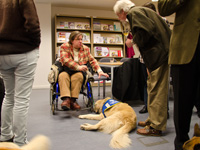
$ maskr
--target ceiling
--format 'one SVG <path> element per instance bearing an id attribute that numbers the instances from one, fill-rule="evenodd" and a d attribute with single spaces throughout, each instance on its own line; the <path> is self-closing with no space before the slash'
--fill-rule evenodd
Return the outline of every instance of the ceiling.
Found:
<path id="1" fill-rule="evenodd" d="M 113 7 L 117 0 L 35 0 L 35 2 L 44 3 L 50 3 L 54 6 L 61 6 L 68 7 L 81 8 L 85 8 L 107 10 L 113 10 Z M 142 5 L 147 2 L 149 2 L 152 0 L 130 0 L 136 4 L 136 6 Z"/>

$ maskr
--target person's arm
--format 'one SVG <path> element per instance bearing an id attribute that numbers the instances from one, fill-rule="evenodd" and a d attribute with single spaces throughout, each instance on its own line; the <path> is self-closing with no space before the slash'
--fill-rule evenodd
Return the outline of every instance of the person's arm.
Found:
<path id="1" fill-rule="evenodd" d="M 158 10 L 160 15 L 163 16 L 168 16 L 174 13 L 183 5 L 184 5 L 187 0 L 159 0 L 158 3 Z"/>
<path id="2" fill-rule="evenodd" d="M 39 47 L 41 41 L 40 38 L 41 37 L 40 28 L 39 20 L 36 9 L 35 5 L 33 1 L 34 0 L 19 0 L 19 4 L 21 13 L 23 16 L 25 20 L 24 26 L 26 30 L 28 35 L 29 35 L 30 39 L 32 39 L 32 42 Z"/>

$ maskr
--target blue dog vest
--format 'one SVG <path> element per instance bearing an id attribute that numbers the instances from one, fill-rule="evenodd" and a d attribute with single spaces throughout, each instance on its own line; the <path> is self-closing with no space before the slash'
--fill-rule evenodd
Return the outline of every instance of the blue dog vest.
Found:
<path id="1" fill-rule="evenodd" d="M 103 113 L 115 105 L 119 103 L 122 103 L 120 102 L 112 99 L 108 99 L 104 104 L 102 108 L 102 112 L 105 118 L 106 118 L 105 113 Z"/>

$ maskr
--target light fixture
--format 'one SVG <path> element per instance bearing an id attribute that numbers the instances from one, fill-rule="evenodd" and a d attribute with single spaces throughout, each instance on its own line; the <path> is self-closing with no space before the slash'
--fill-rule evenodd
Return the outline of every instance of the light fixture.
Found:
<path id="1" fill-rule="evenodd" d="M 157 2 L 159 0 L 152 0 L 152 2 Z"/>

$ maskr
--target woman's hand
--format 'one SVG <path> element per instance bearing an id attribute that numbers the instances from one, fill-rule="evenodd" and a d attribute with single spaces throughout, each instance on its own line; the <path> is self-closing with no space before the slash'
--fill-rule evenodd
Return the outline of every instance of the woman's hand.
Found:
<path id="1" fill-rule="evenodd" d="M 108 74 L 103 72 L 104 71 L 102 71 L 98 73 L 99 75 L 98 79 L 99 78 L 102 76 L 104 76 L 108 78 L 110 76 Z"/>
<path id="2" fill-rule="evenodd" d="M 81 71 L 86 72 L 88 69 L 86 65 L 81 65 L 83 66 L 79 66 L 79 71 Z"/>

